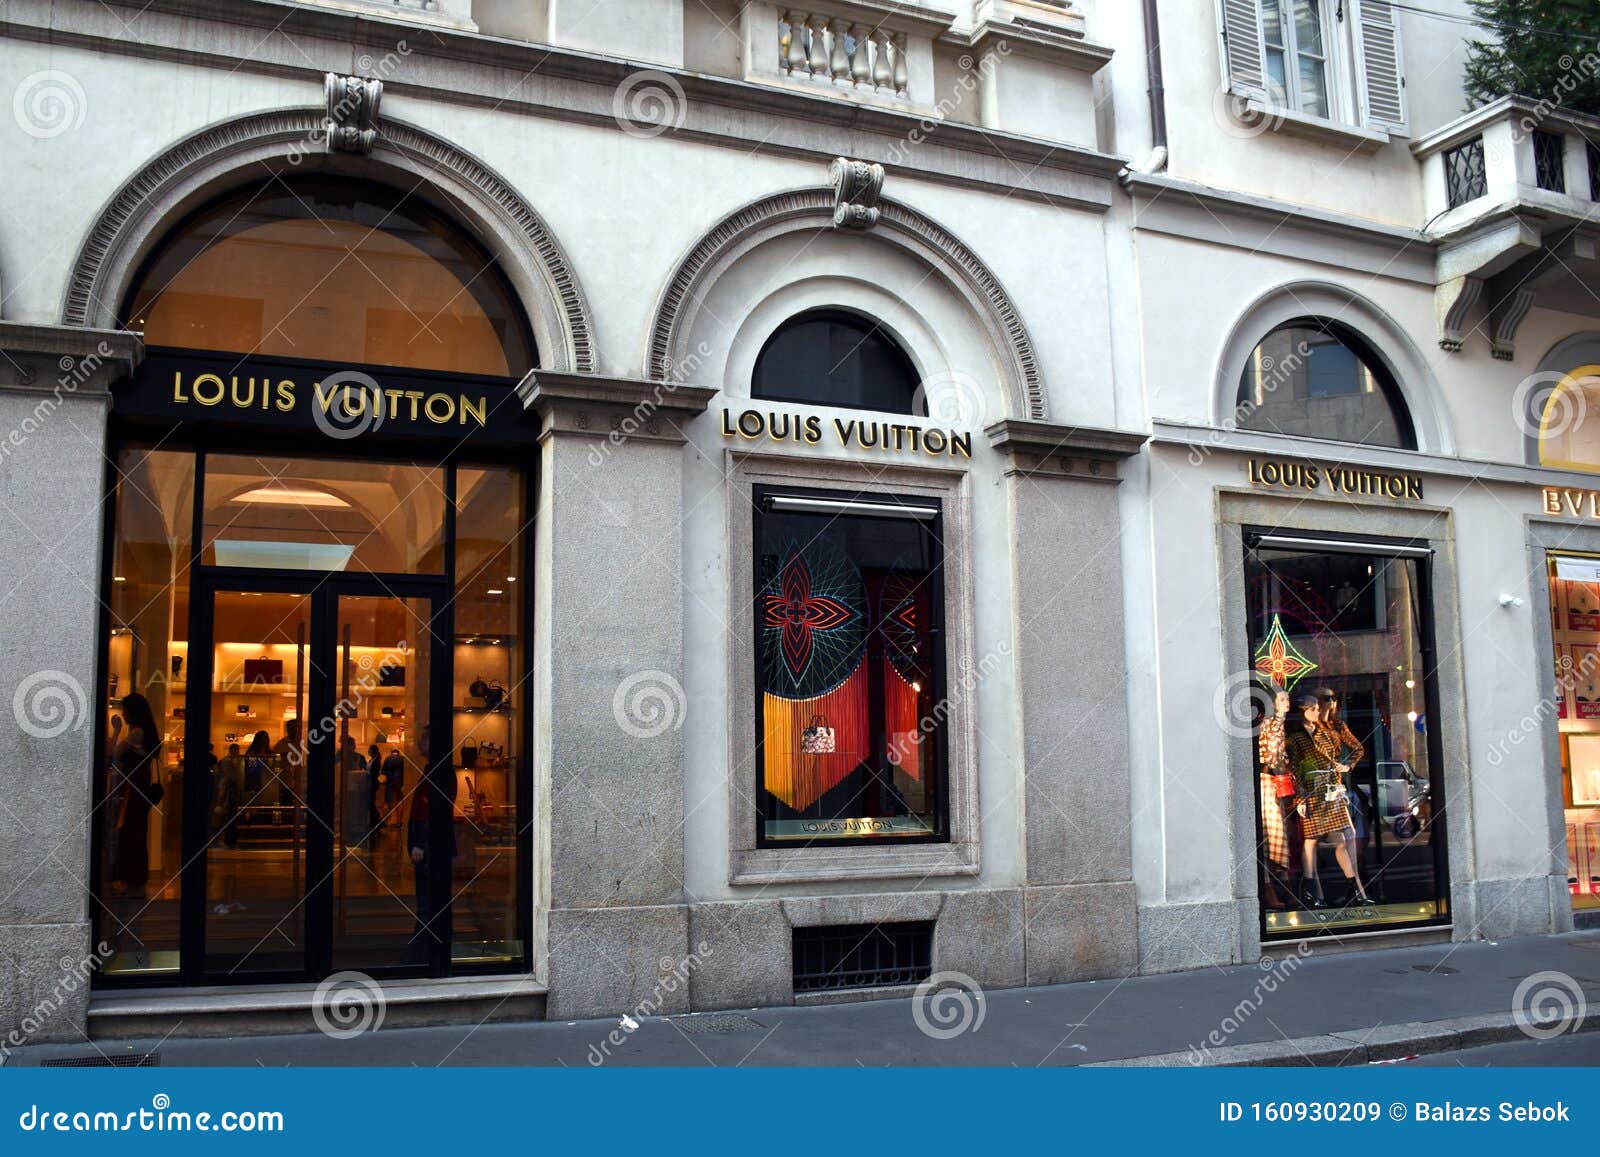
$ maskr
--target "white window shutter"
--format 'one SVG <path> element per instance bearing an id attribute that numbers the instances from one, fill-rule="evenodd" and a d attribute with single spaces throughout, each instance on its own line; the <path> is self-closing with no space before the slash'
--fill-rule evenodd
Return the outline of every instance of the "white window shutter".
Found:
<path id="1" fill-rule="evenodd" d="M 1363 123 L 1375 129 L 1401 135 L 1408 134 L 1405 85 L 1398 13 L 1390 0 L 1352 0 L 1354 18 L 1354 39 L 1358 81 L 1361 97 Z"/>
<path id="2" fill-rule="evenodd" d="M 1226 89 L 1239 94 L 1265 98 L 1267 91 L 1259 0 L 1218 0 L 1219 25 L 1223 40 L 1221 55 L 1223 82 Z"/>

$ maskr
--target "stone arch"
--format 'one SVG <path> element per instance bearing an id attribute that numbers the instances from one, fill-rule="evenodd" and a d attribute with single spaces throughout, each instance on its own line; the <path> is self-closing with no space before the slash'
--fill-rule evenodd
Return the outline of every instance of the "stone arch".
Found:
<path id="1" fill-rule="evenodd" d="M 310 171 L 396 182 L 455 217 L 501 264 L 533 328 L 542 368 L 593 373 L 596 362 L 589 308 L 569 259 L 541 218 L 504 177 L 439 136 L 404 122 L 381 118 L 371 155 L 325 152 L 322 142 L 326 115 L 322 108 L 299 108 L 252 114 L 220 122 L 188 136 L 143 165 L 100 210 L 73 264 L 62 312 L 64 325 L 115 328 L 120 305 L 144 259 L 180 216 L 244 182 L 287 171 Z"/>
<path id="2" fill-rule="evenodd" d="M 1347 287 L 1329 282 L 1298 281 L 1273 288 L 1248 305 L 1223 343 L 1213 390 L 1213 425 L 1231 429 L 1235 425 L 1239 382 L 1248 358 L 1262 340 L 1274 330 L 1291 321 L 1309 317 L 1337 322 L 1361 337 L 1388 370 L 1409 413 L 1419 451 L 1443 455 L 1455 454 L 1455 438 L 1433 369 L 1404 327 L 1385 311 Z"/>
<path id="3" fill-rule="evenodd" d="M 676 367 L 694 363 L 698 355 L 686 347 L 694 317 L 710 285 L 743 255 L 762 244 L 789 233 L 833 229 L 834 193 L 828 186 L 779 192 L 732 212 L 700 238 L 676 267 L 657 303 L 645 356 L 645 375 L 653 381 L 673 380 Z M 879 220 L 861 243 L 884 242 L 905 251 L 936 272 L 963 297 L 987 333 L 1002 371 L 1014 416 L 1044 421 L 1048 415 L 1048 405 L 1031 339 L 1019 313 L 996 275 L 962 242 L 929 217 L 902 203 L 885 198 L 879 202 Z"/>
<path id="4" fill-rule="evenodd" d="M 1570 335 L 1554 345 L 1541 359 L 1535 372 L 1523 381 L 1513 402 L 1522 436 L 1524 463 L 1538 467 L 1545 467 L 1542 443 L 1545 433 L 1546 406 L 1550 406 L 1557 433 L 1576 430 L 1590 420 L 1598 394 L 1593 395 L 1593 378 L 1587 373 L 1579 380 L 1585 387 L 1577 404 L 1551 405 L 1556 389 L 1578 370 L 1600 365 L 1600 332 L 1587 331 Z M 1555 462 L 1554 467 L 1600 473 L 1600 459 L 1593 462 Z"/>

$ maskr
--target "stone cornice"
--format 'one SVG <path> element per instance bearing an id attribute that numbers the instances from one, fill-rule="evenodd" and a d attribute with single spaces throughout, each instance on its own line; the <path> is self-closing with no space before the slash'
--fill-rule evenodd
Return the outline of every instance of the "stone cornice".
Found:
<path id="1" fill-rule="evenodd" d="M 1012 458 L 1012 468 L 1007 472 L 1034 475 L 1050 475 L 1113 483 L 1119 481 L 1118 464 L 1125 459 L 1136 455 L 1149 439 L 1144 433 L 1016 419 L 1006 419 L 988 426 L 984 432 L 991 446 Z"/>
<path id="2" fill-rule="evenodd" d="M 521 381 L 516 389 L 526 408 L 537 412 L 541 422 L 541 436 L 559 433 L 610 440 L 617 446 L 632 438 L 677 442 L 687 440 L 680 426 L 704 411 L 719 391 L 707 387 L 600 375 L 532 370 Z"/>
<path id="3" fill-rule="evenodd" d="M 130 375 L 144 357 L 143 335 L 131 331 L 91 329 L 51 324 L 0 322 L 0 389 L 62 395 L 81 394 L 104 394 L 112 383 Z"/>
<path id="4" fill-rule="evenodd" d="M 326 72 L 367 75 L 403 42 L 408 50 L 382 77 L 387 93 L 618 128 L 612 103 L 618 86 L 642 66 L 619 58 L 467 32 L 421 29 L 407 21 L 267 0 L 116 0 L 64 6 L 44 0 L 9 0 L 0 35 L 249 74 L 305 78 L 320 92 Z M 830 160 L 843 152 L 857 159 L 890 164 L 904 161 L 906 140 L 917 138 L 914 172 L 922 180 L 1004 191 L 1005 195 L 1102 211 L 1112 203 L 1114 176 L 1126 161 L 1090 148 L 950 122 L 925 122 L 920 115 L 738 80 L 656 66 L 684 91 L 683 123 L 669 135 L 737 149 Z M 1030 180 L 1017 187 L 1016 172 L 1029 172 Z"/>

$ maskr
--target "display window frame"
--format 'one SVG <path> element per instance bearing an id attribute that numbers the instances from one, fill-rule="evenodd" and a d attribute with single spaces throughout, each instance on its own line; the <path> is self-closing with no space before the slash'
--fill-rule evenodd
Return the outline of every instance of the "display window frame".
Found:
<path id="1" fill-rule="evenodd" d="M 537 477 L 513 446 L 434 445 L 431 457 L 414 439 L 381 439 L 369 434 L 349 445 L 297 431 L 251 431 L 247 445 L 224 424 L 153 422 L 147 415 L 119 416 L 114 405 L 103 479 L 106 511 L 101 540 L 100 605 L 96 654 L 96 704 L 103 705 L 111 665 L 112 593 L 116 565 L 118 464 L 124 451 L 146 449 L 194 455 L 190 570 L 186 629 L 189 640 L 207 637 L 212 592 L 220 590 L 329 591 L 328 598 L 353 593 L 432 598 L 437 611 L 429 631 L 451 656 L 442 668 L 454 669 L 454 604 L 459 591 L 455 559 L 459 469 L 498 468 L 514 470 L 520 482 L 523 519 L 517 550 L 521 578 L 516 596 L 520 654 L 513 673 L 521 704 L 532 704 Z M 252 453 L 307 460 L 351 460 L 441 467 L 445 477 L 443 572 L 412 574 L 330 571 L 205 565 L 199 561 L 205 512 L 206 456 Z M 432 978 L 527 974 L 534 965 L 533 712 L 525 706 L 514 718 L 516 753 L 511 771 L 516 793 L 516 911 L 512 914 L 521 953 L 507 960 L 452 961 L 451 906 L 452 874 L 438 874 L 431 884 L 441 939 L 424 963 L 407 961 L 365 970 L 380 978 Z M 178 969 L 157 972 L 95 973 L 94 986 L 107 989 L 315 981 L 329 946 L 309 945 L 307 972 L 218 975 L 204 970 L 205 862 L 195 851 L 205 843 L 205 790 L 192 786 L 205 757 L 197 745 L 180 756 L 185 775 Z M 91 921 L 98 930 L 107 908 L 102 896 L 106 814 L 108 735 L 97 725 L 93 745 L 93 806 L 89 855 Z M 436 741 L 430 754 L 430 811 L 442 810 L 454 746 L 453 725 L 446 725 L 452 736 L 441 752 Z M 190 680 L 184 701 L 187 719 L 202 718 L 212 690 Z M 437 861 L 450 858 L 450 825 L 433 824 L 429 854 Z M 431 717 L 454 718 L 448 679 L 431 694 Z M 307 893 L 308 911 L 327 910 L 328 898 Z"/>
<path id="2" fill-rule="evenodd" d="M 943 509 L 937 506 L 931 516 L 911 513 L 913 509 L 930 507 L 927 498 L 873 491 L 869 492 L 762 484 L 752 488 L 752 558 L 760 557 L 764 519 L 771 516 L 770 500 L 787 498 L 808 499 L 837 505 L 836 514 L 842 517 L 893 519 L 918 523 L 932 541 L 935 555 L 928 570 L 931 618 L 930 633 L 938 643 L 932 656 L 930 699 L 935 705 L 947 702 L 947 648 L 944 643 L 944 568 Z M 821 837 L 813 840 L 777 838 L 769 835 L 765 775 L 766 741 L 761 661 L 758 657 L 753 695 L 756 790 L 755 845 L 758 849 L 891 846 L 949 842 L 948 771 L 949 746 L 945 719 L 936 719 L 931 733 L 924 733 L 923 742 L 932 746 L 930 763 L 933 768 L 931 830 L 923 834 L 910 835 Z M 752 635 L 759 649 L 765 631 L 758 590 L 751 589 Z M 851 513 L 851 506 L 872 509 L 876 514 Z M 892 514 L 884 507 L 906 507 L 906 514 Z M 868 726 L 874 726 L 882 721 L 873 717 Z M 919 716 L 919 728 L 927 716 Z"/>
<path id="3" fill-rule="evenodd" d="M 980 662 L 977 647 L 972 562 L 974 534 L 970 472 L 930 466 L 875 465 L 778 453 L 728 449 L 724 465 L 728 496 L 726 508 L 726 665 L 729 708 L 726 721 L 725 822 L 729 850 L 727 880 L 735 888 L 799 882 L 829 885 L 840 882 L 978 876 L 981 864 L 977 724 L 979 701 L 992 683 L 1011 679 L 1008 644 L 996 638 Z M 890 494 L 922 506 L 936 500 L 942 513 L 944 633 L 946 688 L 945 839 L 931 840 L 757 847 L 759 816 L 755 707 L 758 651 L 752 603 L 756 589 L 754 539 L 755 487 L 762 485 L 785 489 L 859 494 L 868 502 Z"/>
<path id="4" fill-rule="evenodd" d="M 1414 920 L 1317 924 L 1277 929 L 1269 928 L 1267 903 L 1261 884 L 1260 856 L 1266 835 L 1262 813 L 1255 731 L 1246 737 L 1249 748 L 1247 780 L 1253 842 L 1250 851 L 1250 875 L 1254 882 L 1257 931 L 1263 944 L 1378 935 L 1451 927 L 1454 919 L 1451 883 L 1448 791 L 1438 661 L 1435 547 L 1426 539 L 1248 522 L 1238 525 L 1242 541 L 1241 576 L 1245 573 L 1250 555 L 1258 549 L 1304 549 L 1371 557 L 1404 558 L 1415 562 L 1417 581 L 1417 643 L 1426 716 L 1430 723 L 1425 732 L 1433 836 L 1430 840 L 1435 884 L 1434 915 Z M 1254 655 L 1247 609 L 1243 626 L 1252 673 Z M 1291 693 L 1305 693 L 1316 685 L 1314 674 Z"/>

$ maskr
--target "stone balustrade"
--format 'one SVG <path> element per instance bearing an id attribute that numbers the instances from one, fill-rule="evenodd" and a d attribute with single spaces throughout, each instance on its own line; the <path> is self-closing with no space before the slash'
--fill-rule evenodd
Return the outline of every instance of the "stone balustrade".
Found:
<path id="1" fill-rule="evenodd" d="M 907 34 L 807 9 L 780 8 L 777 29 L 777 44 L 780 71 L 791 78 L 903 97 L 907 96 L 909 85 Z"/>

